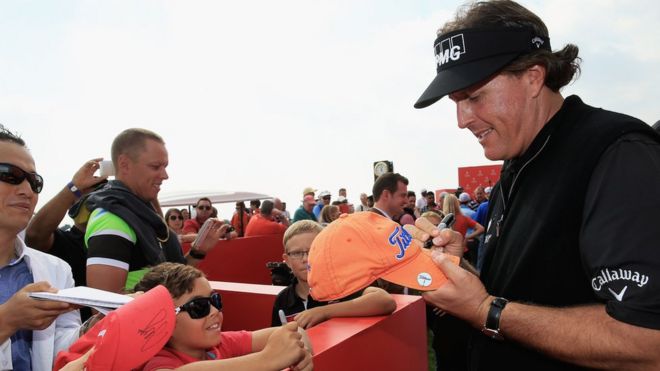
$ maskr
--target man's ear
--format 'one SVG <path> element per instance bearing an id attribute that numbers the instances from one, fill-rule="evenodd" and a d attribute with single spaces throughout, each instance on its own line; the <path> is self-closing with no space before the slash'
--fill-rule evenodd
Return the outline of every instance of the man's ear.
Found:
<path id="1" fill-rule="evenodd" d="M 127 172 L 132 164 L 132 161 L 130 157 L 126 154 L 120 154 L 118 157 L 118 163 L 114 165 L 117 167 L 117 172 L 118 174 Z"/>
<path id="2" fill-rule="evenodd" d="M 525 74 L 526 81 L 531 90 L 532 97 L 537 98 L 545 85 L 545 80 L 547 73 L 546 67 L 539 64 L 537 64 L 528 68 Z"/>
<path id="3" fill-rule="evenodd" d="M 283 260 L 290 269 L 291 269 L 291 265 L 290 264 L 288 255 L 285 253 L 283 253 L 282 256 Z"/>

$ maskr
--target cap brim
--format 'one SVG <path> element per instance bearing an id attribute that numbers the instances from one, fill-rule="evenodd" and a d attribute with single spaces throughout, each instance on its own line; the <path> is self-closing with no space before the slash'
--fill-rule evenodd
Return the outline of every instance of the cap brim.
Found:
<path id="1" fill-rule="evenodd" d="M 459 65 L 440 71 L 415 104 L 414 107 L 418 109 L 428 107 L 445 96 L 459 90 L 467 88 L 484 80 L 491 76 L 517 57 L 520 53 L 511 53 L 491 57 L 484 59 L 466 63 Z"/>
<path id="2" fill-rule="evenodd" d="M 430 250 L 424 248 L 420 248 L 420 252 L 406 264 L 393 271 L 381 276 L 382 279 L 403 286 L 417 290 L 426 291 L 437 289 L 447 282 L 447 278 L 437 265 L 432 259 Z M 447 255 L 457 266 L 461 258 L 455 256 Z"/>

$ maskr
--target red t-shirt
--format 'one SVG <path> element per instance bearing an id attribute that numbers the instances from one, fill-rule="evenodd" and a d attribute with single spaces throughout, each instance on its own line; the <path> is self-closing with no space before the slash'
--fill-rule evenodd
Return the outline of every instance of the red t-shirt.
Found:
<path id="1" fill-rule="evenodd" d="M 183 231 L 183 235 L 187 234 L 198 233 L 200 228 L 201 228 L 201 224 L 198 222 L 196 218 L 192 219 L 189 219 L 184 222 Z"/>
<path id="2" fill-rule="evenodd" d="M 263 235 L 279 234 L 283 234 L 287 227 L 284 225 L 268 219 L 261 215 L 262 214 L 258 214 L 251 217 L 249 222 L 246 228 L 245 237 Z"/>
<path id="3" fill-rule="evenodd" d="M 469 228 L 475 228 L 475 227 L 477 223 L 472 219 L 468 217 L 461 214 L 456 214 L 456 220 L 452 228 L 453 230 L 459 232 L 464 238 L 466 234 L 468 229 Z"/>
<path id="4" fill-rule="evenodd" d="M 237 357 L 252 353 L 252 333 L 245 331 L 221 332 L 221 342 L 213 348 L 207 350 L 207 360 L 216 360 Z M 160 351 L 149 361 L 143 367 L 142 371 L 149 371 L 161 369 L 175 369 L 184 365 L 195 362 L 200 361 L 188 355 L 167 347 Z"/>
<path id="5" fill-rule="evenodd" d="M 249 219 L 250 219 L 249 215 L 247 213 L 243 212 L 243 228 L 241 228 L 241 225 L 239 216 L 237 212 L 235 212 L 232 217 L 231 221 L 231 225 L 234 227 L 239 236 L 244 236 L 243 229 L 245 229 L 249 223 Z"/>

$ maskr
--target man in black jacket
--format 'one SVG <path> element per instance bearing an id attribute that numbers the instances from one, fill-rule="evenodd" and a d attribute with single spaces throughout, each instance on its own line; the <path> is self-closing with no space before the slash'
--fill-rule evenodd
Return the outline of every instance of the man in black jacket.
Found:
<path id="1" fill-rule="evenodd" d="M 553 53 L 546 25 L 537 16 L 511 0 L 474 3 L 439 30 L 434 47 L 437 64 L 437 76 L 414 106 L 419 109 L 430 105 L 446 95 L 457 104 L 458 127 L 470 130 L 483 147 L 486 158 L 504 161 L 500 182 L 492 190 L 485 242 L 485 255 L 481 278 L 450 263 L 439 253 L 436 260 L 451 282 L 425 295 L 425 299 L 473 326 L 467 357 L 469 369 L 523 368 L 537 370 L 581 368 L 660 369 L 660 270 L 659 235 L 656 216 L 660 206 L 660 136 L 648 126 L 635 118 L 587 106 L 576 96 L 562 97 L 559 90 L 571 81 L 579 68 L 578 47 L 571 44 Z M 434 241 L 441 247 L 448 242 Z"/>
<path id="2" fill-rule="evenodd" d="M 163 139 L 157 134 L 145 129 L 133 128 L 122 131 L 113 141 L 111 153 L 117 179 L 111 181 L 102 189 L 96 191 L 89 196 L 84 206 L 91 211 L 85 235 L 85 242 L 88 249 L 86 278 L 88 286 L 114 292 L 129 290 L 137 283 L 150 267 L 166 261 L 196 265 L 203 259 L 208 251 L 214 247 L 219 237 L 225 234 L 228 226 L 214 219 L 207 239 L 199 246 L 195 246 L 184 256 L 176 235 L 172 234 L 164 221 L 157 198 L 163 181 L 167 179 L 168 154 Z"/>

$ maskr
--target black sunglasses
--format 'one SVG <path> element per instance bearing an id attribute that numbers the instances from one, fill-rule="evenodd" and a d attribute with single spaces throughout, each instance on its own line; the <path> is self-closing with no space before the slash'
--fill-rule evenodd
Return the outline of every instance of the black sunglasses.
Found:
<path id="1" fill-rule="evenodd" d="M 169 219 L 173 221 L 177 219 L 182 220 L 184 219 L 183 216 L 179 215 L 171 215 L 170 214 Z"/>
<path id="2" fill-rule="evenodd" d="M 211 206 L 207 206 L 201 205 L 203 206 L 198 206 L 196 207 L 200 210 L 211 210 L 212 208 Z"/>
<path id="3" fill-rule="evenodd" d="M 0 181 L 14 185 L 20 185 L 26 178 L 33 192 L 40 193 L 43 187 L 43 178 L 36 173 L 31 173 L 27 172 L 20 168 L 14 165 L 6 163 L 0 163 Z"/>
<path id="4" fill-rule="evenodd" d="M 195 298 L 180 306 L 175 309 L 175 314 L 179 314 L 181 312 L 188 312 L 191 319 L 198 319 L 203 318 L 209 315 L 211 306 L 212 304 L 218 311 L 222 310 L 222 302 L 220 294 L 214 293 L 209 297 Z"/>

